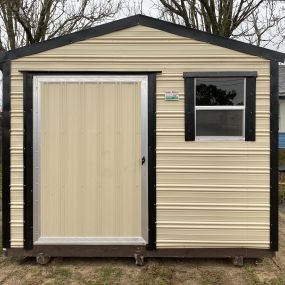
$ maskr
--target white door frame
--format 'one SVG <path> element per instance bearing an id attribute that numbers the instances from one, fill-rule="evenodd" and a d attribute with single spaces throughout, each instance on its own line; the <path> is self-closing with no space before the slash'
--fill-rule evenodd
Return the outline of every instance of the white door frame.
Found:
<path id="1" fill-rule="evenodd" d="M 148 242 L 148 76 L 146 75 L 62 75 L 38 75 L 33 77 L 33 190 L 33 240 L 35 245 L 119 245 L 146 245 Z M 40 85 L 43 82 L 128 82 L 141 82 L 141 157 L 145 157 L 145 162 L 142 166 L 141 181 L 141 188 L 142 218 L 141 222 L 142 230 L 142 237 L 55 237 L 41 237 L 40 234 L 40 176 L 40 104 L 41 99 L 40 92 L 41 94 Z"/>

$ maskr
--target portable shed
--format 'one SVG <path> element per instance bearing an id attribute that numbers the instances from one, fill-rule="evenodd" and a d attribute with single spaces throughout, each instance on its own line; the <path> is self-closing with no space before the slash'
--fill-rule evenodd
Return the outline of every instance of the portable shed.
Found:
<path id="1" fill-rule="evenodd" d="M 270 256 L 278 250 L 278 62 L 284 60 L 284 54 L 144 16 L 136 15 L 130 17 L 40 43 L 7 52 L 1 56 L 4 90 L 3 119 L 3 247 L 10 256 L 104 256 L 235 257 L 255 257 Z"/>

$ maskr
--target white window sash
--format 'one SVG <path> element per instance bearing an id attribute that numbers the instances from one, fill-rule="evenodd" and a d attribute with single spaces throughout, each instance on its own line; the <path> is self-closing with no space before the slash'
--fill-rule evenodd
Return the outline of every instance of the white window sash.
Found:
<path id="1" fill-rule="evenodd" d="M 237 105 L 233 106 L 229 105 L 221 106 L 216 105 L 212 106 L 197 106 L 196 103 L 196 79 L 194 80 L 195 96 L 194 100 L 195 104 L 195 140 L 200 141 L 208 141 L 215 140 L 220 141 L 222 140 L 227 141 L 244 140 L 245 138 L 245 120 L 246 100 L 246 78 L 244 78 L 244 95 L 243 93 L 244 99 L 244 104 L 242 105 Z M 196 134 L 197 124 L 197 120 L 196 115 L 197 111 L 205 111 L 207 110 L 217 111 L 220 110 L 230 110 L 228 111 L 237 110 L 242 110 L 243 112 L 243 121 L 242 132 L 242 136 L 197 136 Z"/>

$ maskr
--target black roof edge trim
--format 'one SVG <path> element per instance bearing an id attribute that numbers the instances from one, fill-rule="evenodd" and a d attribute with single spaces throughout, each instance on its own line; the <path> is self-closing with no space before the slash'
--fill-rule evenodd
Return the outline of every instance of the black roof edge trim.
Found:
<path id="1" fill-rule="evenodd" d="M 0 58 L 0 62 L 5 60 L 10 59 L 10 60 L 38 53 L 70 44 L 81 41 L 86 40 L 93 37 L 96 37 L 127 28 L 132 27 L 139 24 L 139 19 L 138 15 L 134 15 L 129 17 L 107 23 L 90 28 L 81 30 L 76 32 L 54 38 L 37 43 L 22 47 L 12 50 L 5 52 Z"/>
<path id="2" fill-rule="evenodd" d="M 246 43 L 232 39 L 216 35 L 190 28 L 180 25 L 146 16 L 139 15 L 140 19 L 139 24 L 150 27 L 159 29 L 160 30 L 185 37 L 186 37 L 205 42 L 244 53 L 280 62 L 284 62 L 285 58 L 285 54 L 280 52 L 256 46 Z"/>
<path id="3" fill-rule="evenodd" d="M 247 72 L 225 71 L 227 72 L 184 72 L 183 75 L 184 78 L 191 77 L 196 77 L 194 78 L 201 77 L 257 77 L 257 72 L 253 71 Z"/>
<path id="4" fill-rule="evenodd" d="M 0 62 L 9 59 L 10 60 L 34 54 L 76 42 L 103 35 L 138 25 L 141 25 L 157 29 L 184 37 L 190 38 L 212 44 L 244 53 L 275 61 L 284 62 L 285 54 L 264 48 L 259 47 L 235 40 L 215 35 L 176 24 L 153 18 L 148 16 L 138 14 L 125 18 L 86 29 L 66 35 L 34 44 L 9 51 L 3 54 L 0 58 Z"/>

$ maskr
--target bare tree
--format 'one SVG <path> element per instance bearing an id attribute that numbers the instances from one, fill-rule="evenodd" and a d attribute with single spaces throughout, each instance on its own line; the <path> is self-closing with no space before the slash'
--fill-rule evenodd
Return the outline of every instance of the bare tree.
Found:
<path id="1" fill-rule="evenodd" d="M 127 16 L 129 16 L 137 14 L 144 14 L 144 0 L 133 0 L 131 1 L 125 1 L 123 7 L 123 14 Z"/>
<path id="2" fill-rule="evenodd" d="M 231 37 L 236 29 L 253 13 L 254 13 L 265 0 L 159 0 L 162 5 L 161 16 L 166 19 L 177 23 L 184 24 L 185 26 L 209 32 L 210 33 L 227 37 Z"/>
<path id="3" fill-rule="evenodd" d="M 121 0 L 0 0 L 0 21 L 2 22 L 0 28 L 0 50 L 12 49 L 21 46 L 38 42 L 75 31 L 82 29 L 88 28 L 97 24 L 108 20 L 118 13 L 121 7 Z"/>
<path id="4" fill-rule="evenodd" d="M 240 26 L 233 34 L 233 37 L 245 40 L 245 41 L 255 45 L 264 47 L 269 45 L 273 45 L 278 47 L 284 40 L 283 36 L 285 29 L 284 25 L 285 17 L 285 4 L 280 1 L 268 0 L 262 3 Z"/>

